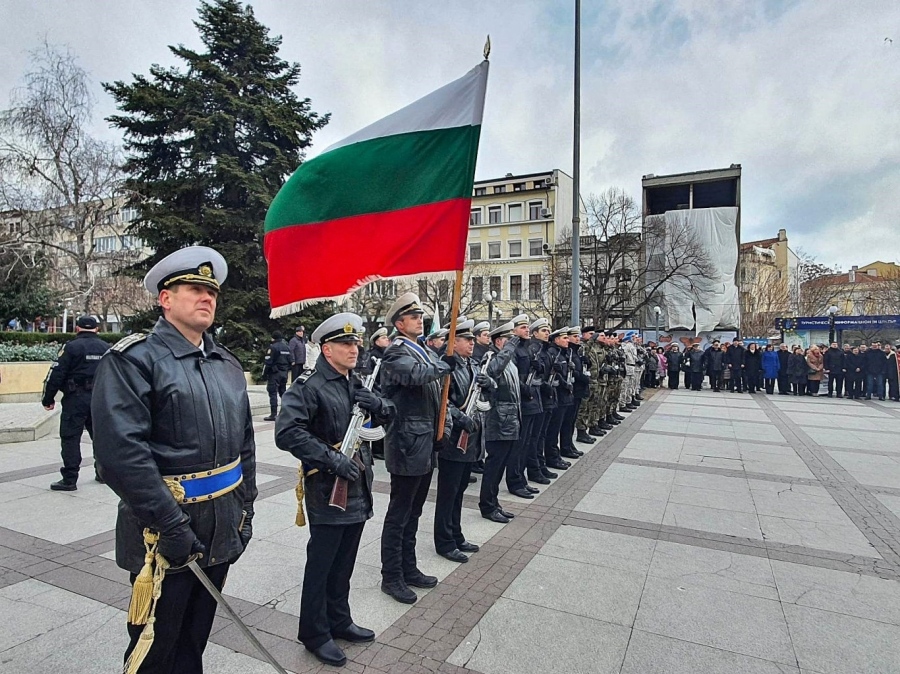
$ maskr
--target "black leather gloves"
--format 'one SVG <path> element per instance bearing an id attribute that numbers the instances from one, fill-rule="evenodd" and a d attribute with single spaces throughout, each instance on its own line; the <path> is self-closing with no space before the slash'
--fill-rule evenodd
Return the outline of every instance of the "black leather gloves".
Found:
<path id="1" fill-rule="evenodd" d="M 441 356 L 441 361 L 446 364 L 450 367 L 451 371 L 455 370 L 458 364 L 457 359 L 453 356 L 447 355 Z"/>
<path id="2" fill-rule="evenodd" d="M 360 469 L 356 463 L 339 452 L 334 452 L 333 455 L 335 459 L 332 471 L 338 476 L 351 482 L 357 480 L 360 476 Z"/>
<path id="3" fill-rule="evenodd" d="M 366 410 L 374 414 L 378 414 L 381 410 L 382 406 L 382 401 L 373 393 L 364 387 L 359 387 L 354 393 L 354 401 L 361 409 Z"/>
<path id="4" fill-rule="evenodd" d="M 187 514 L 183 514 L 181 521 L 175 526 L 161 533 L 158 544 L 158 552 L 174 567 L 184 566 L 189 560 L 191 556 L 198 553 L 205 554 L 207 549 L 199 540 L 189 525 L 190 519 Z"/>
<path id="5" fill-rule="evenodd" d="M 492 387 L 492 381 L 489 376 L 483 373 L 478 373 L 475 375 L 475 379 L 478 386 L 484 389 L 488 389 Z"/>

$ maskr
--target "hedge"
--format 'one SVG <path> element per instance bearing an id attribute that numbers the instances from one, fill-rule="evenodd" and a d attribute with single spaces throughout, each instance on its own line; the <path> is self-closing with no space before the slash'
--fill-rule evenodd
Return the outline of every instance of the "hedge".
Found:
<path id="1" fill-rule="evenodd" d="M 61 347 L 60 343 L 50 343 L 29 345 L 0 343 L 0 362 L 32 362 L 51 361 L 55 360 Z"/>
<path id="2" fill-rule="evenodd" d="M 74 339 L 77 333 L 51 333 L 8 331 L 0 332 L 0 346 L 8 344 L 25 346 L 36 345 L 55 344 L 59 345 Z M 106 342 L 113 344 L 125 337 L 126 333 L 112 332 L 99 332 L 98 336 Z"/>

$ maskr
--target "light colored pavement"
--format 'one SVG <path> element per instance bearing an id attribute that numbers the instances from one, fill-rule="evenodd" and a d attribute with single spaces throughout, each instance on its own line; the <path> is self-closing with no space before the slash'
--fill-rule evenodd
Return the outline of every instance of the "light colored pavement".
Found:
<path id="1" fill-rule="evenodd" d="M 367 525 L 350 595 L 355 619 L 379 633 L 375 644 L 349 647 L 349 672 L 423 671 L 504 673 L 573 672 L 647 674 L 900 672 L 900 406 L 881 402 L 681 391 L 659 391 L 532 502 L 505 495 L 505 506 L 519 516 L 505 527 L 480 519 L 471 488 L 462 517 L 467 537 L 484 547 L 460 567 L 435 555 L 431 541 L 433 498 L 426 505 L 418 546 L 422 569 L 443 581 L 411 607 L 395 603 L 379 591 L 379 535 L 389 490 L 382 463 L 377 466 L 375 519 Z M 75 493 L 50 493 L 46 487 L 57 478 L 58 437 L 0 445 L 0 653 L 0 672 L 117 672 L 126 641 L 124 619 L 129 593 L 126 576 L 112 561 L 116 496 L 93 480 L 86 435 L 83 477 Z M 225 593 L 289 671 L 318 671 L 320 667 L 294 640 L 308 533 L 294 526 L 296 460 L 274 447 L 271 423 L 257 422 L 260 489 L 253 544 L 230 572 Z M 226 618 L 218 619 L 206 661 L 208 672 L 270 672 Z"/>

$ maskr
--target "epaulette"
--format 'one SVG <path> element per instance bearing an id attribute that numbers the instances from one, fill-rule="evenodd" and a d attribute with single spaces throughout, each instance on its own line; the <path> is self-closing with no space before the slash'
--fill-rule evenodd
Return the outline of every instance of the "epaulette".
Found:
<path id="1" fill-rule="evenodd" d="M 219 348 L 223 350 L 233 357 L 238 363 L 238 364 L 242 365 L 240 360 L 229 348 L 217 342 L 215 344 L 216 348 Z"/>
<path id="2" fill-rule="evenodd" d="M 316 372 L 315 368 L 311 369 L 305 370 L 297 377 L 296 383 L 302 384 L 309 380 Z"/>
<path id="3" fill-rule="evenodd" d="M 392 346 L 400 345 L 404 344 L 404 342 L 403 338 L 399 337 L 398 337 L 392 342 Z"/>
<path id="4" fill-rule="evenodd" d="M 119 352 L 123 352 L 139 342 L 143 341 L 148 337 L 148 333 L 135 333 L 125 337 L 112 346 L 111 350 Z"/>

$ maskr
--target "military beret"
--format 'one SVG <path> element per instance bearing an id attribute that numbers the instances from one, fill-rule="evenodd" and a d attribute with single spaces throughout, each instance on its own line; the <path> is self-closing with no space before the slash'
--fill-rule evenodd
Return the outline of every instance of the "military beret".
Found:
<path id="1" fill-rule="evenodd" d="M 312 334 L 312 341 L 316 344 L 324 344 L 328 342 L 352 342 L 357 343 L 361 342 L 364 329 L 361 317 L 352 313 L 346 312 L 337 314 L 323 321 Z"/>
<path id="2" fill-rule="evenodd" d="M 409 292 L 400 296 L 389 309 L 386 315 L 391 324 L 405 315 L 422 315 L 425 313 L 418 296 L 415 293 Z"/>
<path id="3" fill-rule="evenodd" d="M 514 327 L 512 321 L 510 321 L 499 326 L 495 328 L 490 332 L 490 336 L 492 340 L 499 338 L 512 336 L 511 335 Z"/>
<path id="4" fill-rule="evenodd" d="M 592 325 L 586 325 L 581 328 L 581 333 L 583 334 L 591 332 L 596 332 L 596 327 Z"/>
<path id="5" fill-rule="evenodd" d="M 195 284 L 213 288 L 218 291 L 228 276 L 228 266 L 223 256 L 212 248 L 201 246 L 191 246 L 175 251 L 164 258 L 151 268 L 144 277 L 143 286 L 154 295 L 177 284 Z"/>

